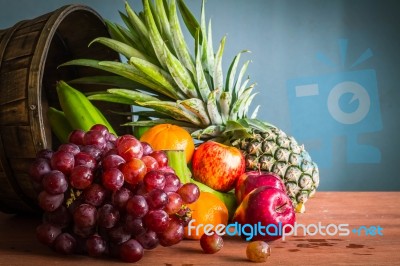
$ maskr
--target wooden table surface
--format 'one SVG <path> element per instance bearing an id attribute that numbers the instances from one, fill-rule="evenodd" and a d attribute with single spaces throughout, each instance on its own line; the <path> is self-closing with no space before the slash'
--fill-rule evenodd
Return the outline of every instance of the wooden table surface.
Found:
<path id="1" fill-rule="evenodd" d="M 351 232 L 348 236 L 326 235 L 303 236 L 301 231 L 299 236 L 289 236 L 285 241 L 279 240 L 270 243 L 272 253 L 266 264 L 271 265 L 400 265 L 400 192 L 318 192 L 315 197 L 308 202 L 306 213 L 297 214 L 297 222 L 306 225 L 321 223 L 322 227 L 331 224 L 348 224 L 348 229 L 352 230 L 364 225 L 368 228 L 380 226 L 382 235 L 366 236 L 364 230 L 361 235 Z M 92 258 L 85 256 L 64 256 L 58 255 L 36 241 L 35 234 L 35 228 L 40 222 L 40 218 L 11 215 L 0 213 L 0 265 L 23 265 L 40 265 L 44 266 L 53 265 L 127 265 L 127 263 L 108 258 Z M 225 244 L 222 250 L 215 254 L 203 254 L 198 241 L 186 240 L 172 247 L 159 247 L 150 251 L 145 251 L 144 258 L 135 264 L 140 265 L 162 265 L 166 266 L 179 265 L 259 265 L 248 261 L 245 254 L 246 242 L 237 237 L 225 237 Z M 329 232 L 335 233 L 332 225 Z"/>

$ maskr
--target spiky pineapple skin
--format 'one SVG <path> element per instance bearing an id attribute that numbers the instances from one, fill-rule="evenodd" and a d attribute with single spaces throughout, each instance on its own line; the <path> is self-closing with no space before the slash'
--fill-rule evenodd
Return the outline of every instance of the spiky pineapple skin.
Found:
<path id="1" fill-rule="evenodd" d="M 249 170 L 257 170 L 273 172 L 279 175 L 284 182 L 286 187 L 288 196 L 290 197 L 297 212 L 303 212 L 305 202 L 314 195 L 319 185 L 319 172 L 317 164 L 311 160 L 310 156 L 303 145 L 299 145 L 295 139 L 276 127 L 270 127 L 266 130 L 261 132 L 256 130 L 252 130 L 252 137 L 248 137 L 243 139 L 231 139 L 231 145 L 241 150 L 245 156 L 246 162 L 246 168 Z"/>

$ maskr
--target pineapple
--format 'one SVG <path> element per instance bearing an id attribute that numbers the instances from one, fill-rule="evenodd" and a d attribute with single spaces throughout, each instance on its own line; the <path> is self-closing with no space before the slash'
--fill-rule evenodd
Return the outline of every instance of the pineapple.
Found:
<path id="1" fill-rule="evenodd" d="M 304 148 L 278 128 L 256 118 L 259 106 L 248 116 L 249 107 L 255 95 L 253 91 L 255 84 L 249 84 L 249 78 L 245 76 L 249 61 L 239 66 L 241 54 L 248 51 L 242 51 L 235 56 L 226 74 L 222 71 L 222 60 L 226 38 L 222 38 L 216 51 L 213 50 L 211 20 L 206 24 L 204 0 L 202 4 L 200 23 L 195 17 L 182 0 L 143 0 L 143 12 L 137 13 L 126 2 L 125 13 L 120 13 L 124 26 L 106 20 L 112 38 L 98 37 L 92 43 L 100 43 L 119 53 L 127 59 L 120 62 L 102 61 L 87 59 L 72 60 L 64 64 L 92 67 L 110 72 L 112 75 L 105 77 L 85 77 L 70 82 L 107 85 L 112 88 L 87 96 L 92 100 L 108 101 L 144 107 L 132 114 L 142 118 L 126 124 L 134 127 L 151 126 L 161 123 L 169 123 L 179 125 L 189 130 L 194 138 L 205 141 L 210 139 L 234 146 L 243 151 L 248 169 L 256 169 L 276 172 L 286 184 L 287 192 L 298 212 L 304 212 L 304 204 L 315 192 L 319 184 L 319 175 L 318 168 Z M 186 28 L 193 38 L 194 52 L 190 52 L 182 31 L 178 14 L 178 8 Z"/>

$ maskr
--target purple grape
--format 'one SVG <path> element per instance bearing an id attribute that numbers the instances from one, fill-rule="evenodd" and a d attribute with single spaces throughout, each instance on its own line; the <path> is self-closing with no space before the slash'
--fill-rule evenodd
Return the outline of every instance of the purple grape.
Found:
<path id="1" fill-rule="evenodd" d="M 105 169 L 102 175 L 102 183 L 104 187 L 111 191 L 117 191 L 122 188 L 122 187 L 124 183 L 124 176 L 122 172 L 117 168 L 115 168 Z"/>
<path id="2" fill-rule="evenodd" d="M 77 130 L 73 130 L 69 135 L 69 142 L 78 145 L 82 145 L 84 144 L 83 141 L 85 133 L 86 132 L 80 129 L 75 129 Z"/>
<path id="3" fill-rule="evenodd" d="M 108 193 L 106 189 L 102 186 L 100 184 L 94 183 L 84 190 L 82 196 L 84 200 L 84 202 L 92 205 L 96 207 L 97 207 L 101 206 L 104 202 Z"/>
<path id="4" fill-rule="evenodd" d="M 127 213 L 135 218 L 140 218 L 144 217 L 147 213 L 149 209 L 149 207 L 144 196 L 139 195 L 135 195 L 129 199 L 126 205 L 126 211 Z"/>
<path id="5" fill-rule="evenodd" d="M 82 227 L 78 226 L 75 224 L 74 223 L 73 229 L 73 233 L 77 236 L 81 237 L 82 238 L 86 238 L 92 235 L 96 232 L 96 228 L 94 226 Z"/>
<path id="6" fill-rule="evenodd" d="M 61 229 L 58 227 L 49 223 L 44 223 L 37 226 L 36 231 L 36 236 L 39 242 L 43 244 L 48 246 L 52 246 L 53 243 L 57 236 L 61 234 Z"/>
<path id="7" fill-rule="evenodd" d="M 81 165 L 91 169 L 95 169 L 97 165 L 97 163 L 94 157 L 89 154 L 85 152 L 78 152 L 74 157 L 75 163 L 75 167 Z"/>
<path id="8" fill-rule="evenodd" d="M 63 151 L 71 153 L 75 156 L 76 154 L 80 152 L 80 149 L 78 145 L 71 143 L 65 143 L 63 144 L 62 144 L 58 147 L 58 151 Z"/>
<path id="9" fill-rule="evenodd" d="M 159 233 L 163 231 L 168 227 L 169 221 L 169 217 L 167 213 L 163 210 L 150 210 L 143 219 L 144 224 L 147 228 L 156 232 L 157 233 Z"/>
<path id="10" fill-rule="evenodd" d="M 42 181 L 43 176 L 48 173 L 52 170 L 51 168 L 49 159 L 42 158 L 38 158 L 34 160 L 34 161 L 30 166 L 29 170 L 29 174 L 33 181 L 38 182 L 36 183 L 41 183 Z"/>
<path id="11" fill-rule="evenodd" d="M 119 211 L 112 205 L 110 204 L 106 204 L 102 206 L 102 207 L 98 209 L 98 213 L 97 222 L 100 227 L 107 228 L 111 228 L 115 226 L 119 220 L 120 219 L 120 215 Z"/>
<path id="12" fill-rule="evenodd" d="M 122 157 L 116 154 L 112 154 L 105 156 L 102 160 L 102 166 L 103 170 L 107 170 L 113 168 L 117 168 L 122 164 L 126 162 Z"/>
<path id="13" fill-rule="evenodd" d="M 85 228 L 94 226 L 96 223 L 97 213 L 97 209 L 93 206 L 89 204 L 80 204 L 75 210 L 73 214 L 73 220 L 76 226 L 80 227 L 81 228 Z"/>
<path id="14" fill-rule="evenodd" d="M 174 245 L 178 243 L 183 239 L 184 235 L 184 227 L 182 223 L 182 222 L 177 219 L 170 219 L 167 228 L 160 233 L 158 234 L 159 242 L 162 246 L 170 246 Z"/>
<path id="15" fill-rule="evenodd" d="M 134 239 L 130 239 L 121 245 L 120 250 L 120 257 L 123 261 L 128 262 L 136 262 L 140 260 L 143 256 L 144 252 L 143 248 L 140 244 L 139 242 Z"/>
<path id="16" fill-rule="evenodd" d="M 81 165 L 77 166 L 73 169 L 69 178 L 70 183 L 72 187 L 77 189 L 82 190 L 90 186 L 92 183 L 94 179 L 93 170 L 85 166 Z"/>
<path id="17" fill-rule="evenodd" d="M 113 192 L 112 197 L 112 204 L 117 208 L 122 211 L 125 211 L 127 202 L 129 199 L 129 198 L 133 196 L 132 192 L 128 189 L 124 187 L 122 187 L 122 188 L 118 190 Z"/>
<path id="18" fill-rule="evenodd" d="M 180 188 L 181 184 L 179 177 L 176 174 L 172 173 L 164 173 L 165 178 L 165 182 L 164 191 L 167 192 L 175 192 Z"/>
<path id="19" fill-rule="evenodd" d="M 71 153 L 67 152 L 60 150 L 62 151 L 57 151 L 53 153 L 51 160 L 51 166 L 53 170 L 58 170 L 62 172 L 66 175 L 69 175 L 74 167 L 74 155 Z"/>
<path id="20" fill-rule="evenodd" d="M 46 191 L 43 191 L 39 193 L 38 198 L 38 203 L 41 208 L 45 211 L 47 212 L 51 212 L 55 210 L 60 207 L 63 202 L 64 198 L 64 194 L 55 194 L 57 195 L 47 193 Z"/>
<path id="21" fill-rule="evenodd" d="M 125 242 L 131 238 L 131 234 L 125 230 L 123 225 L 121 224 L 122 225 L 118 225 L 110 229 L 108 233 L 108 236 L 111 242 L 118 244 L 121 244 Z"/>
<path id="22" fill-rule="evenodd" d="M 167 204 L 168 202 L 168 195 L 162 190 L 158 189 L 154 189 L 145 195 L 147 203 L 148 203 L 149 209 L 153 210 L 160 209 L 164 208 Z"/>
<path id="23" fill-rule="evenodd" d="M 55 170 L 52 171 L 44 175 L 42 181 L 42 186 L 44 190 L 50 194 L 60 194 L 65 192 L 68 188 L 68 183 L 64 175 L 61 171 Z"/>
<path id="24" fill-rule="evenodd" d="M 65 206 L 61 206 L 54 211 L 50 212 L 46 212 L 43 214 L 43 218 L 44 222 L 49 223 L 60 228 L 65 228 L 69 226 L 72 220 L 72 216 L 68 210 Z"/>
<path id="25" fill-rule="evenodd" d="M 77 245 L 76 240 L 71 234 L 67 233 L 62 233 L 55 239 L 54 244 L 54 248 L 56 252 L 67 255 L 73 254 L 75 250 Z"/>
<path id="26" fill-rule="evenodd" d="M 92 145 L 96 147 L 100 150 L 103 150 L 106 146 L 106 141 L 107 141 L 105 137 L 101 131 L 94 130 L 91 130 L 87 131 L 84 137 L 84 145 Z"/>
<path id="27" fill-rule="evenodd" d="M 50 149 L 43 149 L 38 152 L 37 151 L 36 158 L 38 159 L 43 158 L 41 159 L 46 159 L 50 161 L 54 152 Z"/>
<path id="28" fill-rule="evenodd" d="M 106 241 L 100 236 L 96 234 L 91 236 L 86 239 L 86 249 L 89 256 L 94 257 L 98 257 L 104 254 L 106 250 Z"/>
<path id="29" fill-rule="evenodd" d="M 134 218 L 133 216 L 129 215 L 127 215 L 125 221 L 125 225 L 124 227 L 125 231 L 126 231 L 130 233 L 135 237 L 143 234 L 147 231 L 146 230 L 144 227 L 142 219 L 138 218 Z"/>
<path id="30" fill-rule="evenodd" d="M 159 240 L 156 233 L 153 231 L 149 230 L 146 232 L 134 238 L 142 245 L 143 248 L 148 250 L 153 249 L 157 247 L 159 243 Z"/>
<path id="31" fill-rule="evenodd" d="M 172 192 L 168 192 L 167 194 L 168 198 L 168 202 L 165 207 L 164 210 L 170 215 L 177 213 L 182 207 L 183 203 L 182 199 L 178 193 Z"/>
<path id="32" fill-rule="evenodd" d="M 166 183 L 164 175 L 162 172 L 154 170 L 147 172 L 143 179 L 143 182 L 145 187 L 147 191 L 151 191 L 154 189 L 160 189 L 160 190 L 164 189 L 165 183 Z"/>
<path id="33" fill-rule="evenodd" d="M 192 183 L 186 183 L 179 188 L 177 192 L 181 197 L 184 203 L 189 204 L 194 202 L 198 199 L 200 195 L 200 191 L 197 185 Z"/>

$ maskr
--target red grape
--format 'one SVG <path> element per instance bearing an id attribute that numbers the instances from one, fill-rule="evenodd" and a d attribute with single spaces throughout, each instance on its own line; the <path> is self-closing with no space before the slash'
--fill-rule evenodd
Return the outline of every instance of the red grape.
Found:
<path id="1" fill-rule="evenodd" d="M 79 165 L 72 170 L 70 177 L 70 183 L 73 188 L 80 189 L 84 189 L 88 187 L 92 184 L 94 177 L 92 170 L 92 169 L 82 165 Z"/>
<path id="2" fill-rule="evenodd" d="M 160 209 L 164 208 L 168 202 L 168 195 L 162 190 L 158 189 L 154 189 L 145 195 L 147 203 L 148 203 L 149 207 L 149 209 L 153 210 Z"/>
<path id="3" fill-rule="evenodd" d="M 165 207 L 164 210 L 170 215 L 177 213 L 182 207 L 183 202 L 182 199 L 179 194 L 178 194 L 174 192 L 169 192 L 167 193 L 168 197 L 168 202 Z"/>
<path id="4" fill-rule="evenodd" d="M 150 154 L 149 155 L 156 159 L 160 168 L 168 165 L 168 158 L 165 152 L 161 150 L 156 150 L 158 151 L 154 151 Z"/>
<path id="5" fill-rule="evenodd" d="M 55 239 L 54 244 L 54 249 L 59 253 L 63 254 L 68 255 L 72 254 L 75 250 L 77 245 L 76 240 L 71 234 L 67 233 L 62 233 Z"/>
<path id="6" fill-rule="evenodd" d="M 49 223 L 44 223 L 37 226 L 36 231 L 36 236 L 39 241 L 40 242 L 45 245 L 50 246 L 52 245 L 57 236 L 61 234 L 61 230 L 60 228 Z"/>
<path id="7" fill-rule="evenodd" d="M 51 171 L 51 168 L 49 159 L 39 158 L 38 158 L 34 160 L 34 161 L 30 166 L 29 170 L 29 174 L 32 179 L 33 180 L 38 183 L 41 183 L 42 181 L 43 176 Z"/>
<path id="8" fill-rule="evenodd" d="M 92 145 L 96 147 L 101 150 L 105 148 L 106 144 L 106 140 L 107 141 L 105 137 L 101 131 L 94 130 L 91 130 L 87 131 L 84 137 L 84 145 Z"/>
<path id="9" fill-rule="evenodd" d="M 121 141 L 117 143 L 117 147 L 119 155 L 123 157 L 126 161 L 129 161 L 133 159 L 139 159 L 142 157 L 143 153 L 143 148 L 140 142 L 140 141 L 135 138 L 129 138 L 127 139 L 121 140 Z"/>
<path id="10" fill-rule="evenodd" d="M 133 237 L 136 237 L 141 235 L 145 233 L 146 232 L 146 228 L 144 227 L 143 222 L 141 218 L 135 218 L 131 215 L 127 215 L 125 220 L 125 224 L 124 228 L 127 232 L 131 233 Z"/>
<path id="11" fill-rule="evenodd" d="M 71 153 L 74 155 L 75 155 L 80 152 L 80 149 L 78 145 L 71 143 L 64 143 L 59 146 L 58 151 L 63 151 Z"/>
<path id="12" fill-rule="evenodd" d="M 118 210 L 112 205 L 110 204 L 105 204 L 100 208 L 98 209 L 97 216 L 97 222 L 100 227 L 106 228 L 110 228 L 114 227 L 119 220 L 120 218 L 120 214 Z"/>
<path id="13" fill-rule="evenodd" d="M 94 157 L 89 154 L 85 152 L 78 152 L 74 157 L 75 163 L 75 167 L 81 165 L 85 166 L 91 169 L 95 169 L 95 168 L 97 165 L 97 163 Z"/>
<path id="14" fill-rule="evenodd" d="M 208 235 L 206 234 L 201 235 L 200 242 L 201 247 L 205 253 L 212 254 L 216 253 L 217 252 L 223 248 L 224 242 L 221 236 L 220 236 L 213 231 Z"/>
<path id="15" fill-rule="evenodd" d="M 50 194 L 60 194 L 65 192 L 68 188 L 68 183 L 64 175 L 61 171 L 55 170 L 52 171 L 44 175 L 42 181 L 42 186 L 44 190 Z"/>
<path id="16" fill-rule="evenodd" d="M 43 191 L 39 193 L 38 198 L 38 203 L 39 205 L 44 211 L 51 212 L 55 210 L 59 207 L 60 207 L 63 202 L 64 198 L 64 194 L 50 194 L 45 191 Z"/>
<path id="17" fill-rule="evenodd" d="M 102 185 L 106 188 L 112 191 L 116 191 L 120 189 L 123 186 L 124 182 L 124 176 L 122 172 L 119 169 L 115 168 L 112 168 L 105 170 L 102 175 Z"/>
<path id="18" fill-rule="evenodd" d="M 150 155 L 153 151 L 153 149 L 149 143 L 145 142 L 141 142 L 141 144 L 143 148 L 143 156 Z"/>
<path id="19" fill-rule="evenodd" d="M 179 177 L 176 174 L 172 173 L 164 173 L 165 178 L 165 182 L 164 191 L 167 192 L 175 192 L 180 188 L 181 184 Z"/>
<path id="20" fill-rule="evenodd" d="M 184 203 L 185 203 L 189 204 L 194 202 L 198 199 L 200 195 L 200 191 L 197 185 L 192 183 L 186 183 L 179 188 L 177 192 L 181 197 Z"/>
<path id="21" fill-rule="evenodd" d="M 103 170 L 106 170 L 112 168 L 118 168 L 120 165 L 125 163 L 126 161 L 120 156 L 116 154 L 110 154 L 106 156 L 105 156 L 102 161 L 102 166 Z"/>
<path id="22" fill-rule="evenodd" d="M 104 254 L 106 250 L 106 243 L 104 239 L 100 236 L 96 234 L 91 236 L 86 239 L 86 249 L 89 256 L 96 257 L 100 256 Z"/>
<path id="23" fill-rule="evenodd" d="M 147 228 L 156 232 L 157 233 L 159 233 L 163 231 L 168 227 L 169 221 L 169 217 L 167 213 L 163 210 L 151 210 L 144 216 L 143 220 L 144 224 Z"/>
<path id="24" fill-rule="evenodd" d="M 101 186 L 100 184 L 94 183 L 84 190 L 82 196 L 84 200 L 84 202 L 92 205 L 97 207 L 101 206 L 104 202 L 108 193 L 105 187 Z"/>
<path id="25" fill-rule="evenodd" d="M 133 196 L 132 192 L 128 189 L 124 187 L 120 188 L 122 189 L 113 192 L 111 200 L 113 205 L 114 206 L 121 211 L 125 211 L 127 202 L 129 199 L 129 198 Z"/>
<path id="26" fill-rule="evenodd" d="M 97 209 L 93 206 L 89 204 L 80 204 L 75 210 L 73 214 L 73 220 L 76 226 L 81 227 L 79 228 L 91 227 L 95 225 L 96 224 L 97 216 Z"/>
<path id="27" fill-rule="evenodd" d="M 126 212 L 130 215 L 135 218 L 140 218 L 144 217 L 147 213 L 149 209 L 149 207 L 146 201 L 145 197 L 144 197 L 140 195 L 135 195 L 129 199 L 126 205 Z"/>
<path id="28" fill-rule="evenodd" d="M 84 145 L 84 139 L 85 131 L 84 131 L 80 129 L 75 129 L 77 130 L 73 130 L 69 135 L 69 142 L 78 145 Z"/>
<path id="29" fill-rule="evenodd" d="M 131 234 L 125 230 L 123 225 L 122 224 L 114 227 L 109 230 L 108 234 L 110 241 L 117 244 L 121 244 L 124 242 L 125 242 L 131 238 Z"/>
<path id="30" fill-rule="evenodd" d="M 68 227 L 72 219 L 72 217 L 70 213 L 66 207 L 65 206 L 61 206 L 55 210 L 51 212 L 45 212 L 43 216 L 43 220 L 46 222 L 56 226 L 60 228 L 64 228 Z"/>
<path id="31" fill-rule="evenodd" d="M 159 242 L 162 246 L 170 246 L 174 245 L 178 243 L 183 239 L 184 235 L 184 227 L 182 223 L 177 219 L 170 219 L 167 228 L 160 233 L 158 234 Z"/>
<path id="32" fill-rule="evenodd" d="M 165 185 L 166 181 L 163 173 L 159 171 L 152 170 L 152 171 L 147 172 L 143 179 L 143 182 L 145 187 L 147 191 L 150 191 L 154 189 L 163 189 Z"/>
<path id="33" fill-rule="evenodd" d="M 153 249 L 158 246 L 159 242 L 158 236 L 157 235 L 154 231 L 148 230 L 146 230 L 148 231 L 140 235 L 135 238 L 142 246 L 143 248 L 148 250 Z"/>
<path id="34" fill-rule="evenodd" d="M 142 181 L 147 171 L 146 166 L 143 161 L 137 158 L 133 158 L 133 159 L 122 165 L 121 165 L 120 169 L 122 172 L 124 176 L 126 182 L 130 184 L 135 185 Z"/>
<path id="35" fill-rule="evenodd" d="M 66 175 L 69 175 L 74 167 L 74 155 L 71 153 L 63 151 L 58 151 L 54 152 L 52 157 L 51 160 L 51 166 L 53 170 L 58 170 L 62 172 Z"/>
<path id="36" fill-rule="evenodd" d="M 140 159 L 145 163 L 146 167 L 149 170 L 147 171 L 156 170 L 159 168 L 158 163 L 154 157 L 147 155 L 144 156 Z"/>

